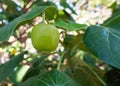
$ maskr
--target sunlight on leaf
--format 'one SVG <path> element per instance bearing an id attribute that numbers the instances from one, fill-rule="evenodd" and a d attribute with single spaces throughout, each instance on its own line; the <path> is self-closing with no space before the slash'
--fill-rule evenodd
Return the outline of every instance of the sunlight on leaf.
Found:
<path id="1" fill-rule="evenodd" d="M 72 30 L 70 31 L 75 30 L 77 30 L 86 29 L 87 25 L 83 24 L 79 24 L 74 22 L 75 23 L 71 22 L 73 23 L 68 23 L 60 19 L 58 19 L 57 21 L 56 19 L 55 25 L 58 27 L 62 28 L 66 30 Z"/>
<path id="2" fill-rule="evenodd" d="M 12 57 L 12 59 L 6 63 L 2 65 L 0 65 L 0 81 L 2 81 L 7 77 L 8 77 L 10 73 L 12 73 L 15 67 L 19 65 L 19 64 L 23 59 L 23 57 L 26 52 L 22 52 L 22 53 L 14 57 Z"/>

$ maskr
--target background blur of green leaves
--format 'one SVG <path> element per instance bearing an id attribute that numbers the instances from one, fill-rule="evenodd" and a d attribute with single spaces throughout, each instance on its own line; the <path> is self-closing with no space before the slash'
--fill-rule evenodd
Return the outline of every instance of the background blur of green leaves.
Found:
<path id="1" fill-rule="evenodd" d="M 0 86 L 119 86 L 120 84 L 120 25 L 120 0 L 0 0 Z M 45 19 L 45 23 L 52 23 L 58 28 L 60 35 L 60 39 L 58 47 L 56 50 L 50 53 L 39 52 L 34 49 L 31 42 L 30 36 L 30 32 L 33 26 L 41 23 Z"/>

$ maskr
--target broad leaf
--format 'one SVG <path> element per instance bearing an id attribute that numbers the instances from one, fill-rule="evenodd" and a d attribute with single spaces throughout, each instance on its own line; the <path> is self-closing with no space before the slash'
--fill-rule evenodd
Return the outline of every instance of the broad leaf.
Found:
<path id="1" fill-rule="evenodd" d="M 43 76 L 38 76 L 31 78 L 19 85 L 20 86 L 81 86 L 76 83 L 69 77 L 65 74 L 60 71 L 56 70 L 54 70 L 49 72 L 48 72 L 42 75 Z"/>
<path id="2" fill-rule="evenodd" d="M 24 52 L 14 57 L 11 57 L 12 59 L 6 63 L 2 65 L 0 65 L 0 83 L 2 81 L 12 73 L 15 67 L 19 65 L 19 64 L 23 59 L 23 57 L 26 52 Z"/>
<path id="3" fill-rule="evenodd" d="M 88 25 L 75 23 L 74 22 L 68 23 L 60 19 L 58 19 L 57 21 L 56 19 L 55 25 L 58 27 L 62 28 L 66 30 L 78 30 L 85 29 L 87 26 Z"/>
<path id="4" fill-rule="evenodd" d="M 46 9 L 52 6 L 41 6 L 37 8 L 36 8 L 29 12 L 21 16 L 20 16 L 11 22 L 7 25 L 1 28 L 0 29 L 0 42 L 3 41 L 8 40 L 10 36 L 11 36 L 13 32 L 16 28 L 18 26 L 22 23 L 26 21 L 28 21 L 34 18 L 39 15 Z"/>
<path id="5" fill-rule="evenodd" d="M 84 41 L 86 45 L 92 53 L 102 60 L 106 63 L 110 65 L 115 67 L 120 68 L 120 51 L 119 53 L 120 49 L 120 31 L 118 30 L 105 27 L 97 26 L 91 26 L 87 29 L 84 39 Z"/>
<path id="6" fill-rule="evenodd" d="M 109 27 L 112 28 L 119 29 L 120 31 L 120 12 L 119 11 L 114 14 L 108 19 L 104 22 L 103 26 Z"/>

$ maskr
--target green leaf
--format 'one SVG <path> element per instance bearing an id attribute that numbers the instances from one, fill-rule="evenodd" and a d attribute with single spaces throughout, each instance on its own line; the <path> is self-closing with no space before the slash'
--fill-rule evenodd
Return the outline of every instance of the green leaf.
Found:
<path id="1" fill-rule="evenodd" d="M 29 66 L 25 65 L 21 65 L 20 63 L 20 65 L 16 67 L 14 71 L 11 73 L 9 77 L 11 82 L 15 84 L 16 85 L 20 83 L 21 83 L 22 80 L 24 76 L 29 68 Z"/>
<path id="2" fill-rule="evenodd" d="M 109 8 L 110 8 L 114 11 L 117 7 L 117 2 L 116 1 L 110 5 Z"/>
<path id="3" fill-rule="evenodd" d="M 64 21 L 68 21 L 75 22 L 75 21 L 72 16 L 63 9 L 64 10 L 59 10 L 58 13 L 59 14 L 58 18 L 64 20 Z"/>
<path id="4" fill-rule="evenodd" d="M 60 0 L 60 5 L 64 7 L 64 8 L 68 8 L 75 14 L 77 13 L 73 10 L 72 6 L 71 8 L 70 6 L 66 1 L 62 0 L 61 2 Z"/>
<path id="5" fill-rule="evenodd" d="M 37 8 L 36 8 L 29 12 L 21 16 L 20 16 L 11 22 L 7 25 L 1 28 L 0 29 L 0 42 L 3 41 L 10 39 L 9 38 L 13 33 L 13 32 L 16 28 L 18 26 L 22 23 L 30 20 L 41 14 L 43 11 L 52 6 L 41 6 Z"/>
<path id="6" fill-rule="evenodd" d="M 51 20 L 55 18 L 57 15 L 57 8 L 55 4 L 56 3 L 54 3 L 50 1 L 44 2 L 46 1 L 40 0 L 36 0 L 33 5 L 32 8 L 35 8 L 39 6 L 50 6 L 52 7 L 48 7 L 45 11 L 45 16 L 47 20 Z M 53 7 L 54 5 L 54 9 Z"/>
<path id="7" fill-rule="evenodd" d="M 119 11 L 120 11 L 119 8 L 120 10 L 120 6 L 118 2 L 120 1 L 116 1 L 112 3 L 109 7 L 111 10 L 112 8 L 112 14 L 114 14 Z"/>
<path id="8" fill-rule="evenodd" d="M 27 79 L 39 74 L 40 73 L 42 64 L 45 58 L 48 57 L 47 54 L 46 56 L 42 56 L 38 58 L 34 61 L 32 66 L 27 72 L 24 77 L 22 81 L 25 81 Z"/>
<path id="9" fill-rule="evenodd" d="M 103 26 L 110 27 L 110 28 L 119 29 L 120 31 L 120 14 L 119 16 L 120 12 L 119 10 L 118 12 L 117 12 L 114 14 L 108 19 L 104 22 Z"/>
<path id="10" fill-rule="evenodd" d="M 53 71 L 50 71 L 46 73 L 41 76 L 39 76 L 33 77 L 27 80 L 18 86 L 81 86 L 79 85 L 73 81 L 70 77 L 60 71 L 56 70 L 51 70 Z"/>
<path id="11" fill-rule="evenodd" d="M 62 28 L 66 30 L 78 30 L 85 29 L 87 26 L 88 25 L 75 23 L 74 22 L 68 23 L 60 19 L 58 19 L 57 21 L 56 19 L 55 25 L 58 27 Z"/>
<path id="12" fill-rule="evenodd" d="M 26 52 L 22 52 L 22 53 L 14 57 L 11 57 L 12 59 L 6 63 L 2 65 L 0 65 L 0 83 L 2 81 L 12 73 L 15 67 L 19 65 L 19 64 L 23 59 L 23 57 Z"/>
<path id="13" fill-rule="evenodd" d="M 40 6 L 56 6 L 55 3 L 54 3 L 50 1 L 46 1 L 48 2 L 41 0 L 36 0 L 32 6 L 33 9 Z"/>
<path id="14" fill-rule="evenodd" d="M 45 12 L 45 17 L 49 20 L 55 19 L 57 15 L 57 8 L 53 7 L 55 8 L 52 7 L 50 7 L 46 9 Z"/>
<path id="15" fill-rule="evenodd" d="M 92 26 L 88 27 L 88 28 L 85 34 L 84 41 L 86 45 L 92 53 L 102 60 L 106 63 L 110 65 L 115 67 L 120 68 L 120 51 L 119 53 L 120 49 L 120 31 L 118 30 L 105 27 L 97 26 Z"/>

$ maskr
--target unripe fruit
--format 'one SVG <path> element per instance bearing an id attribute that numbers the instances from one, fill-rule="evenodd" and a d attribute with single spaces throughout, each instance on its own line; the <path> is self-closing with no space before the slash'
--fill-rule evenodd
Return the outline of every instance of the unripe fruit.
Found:
<path id="1" fill-rule="evenodd" d="M 33 27 L 33 28 L 30 35 L 31 37 L 32 43 L 35 49 L 38 49 L 36 50 L 40 52 L 43 51 L 53 51 L 57 48 L 59 41 L 59 33 L 57 29 L 54 25 L 50 24 L 47 24 L 41 23 L 37 25 Z"/>

